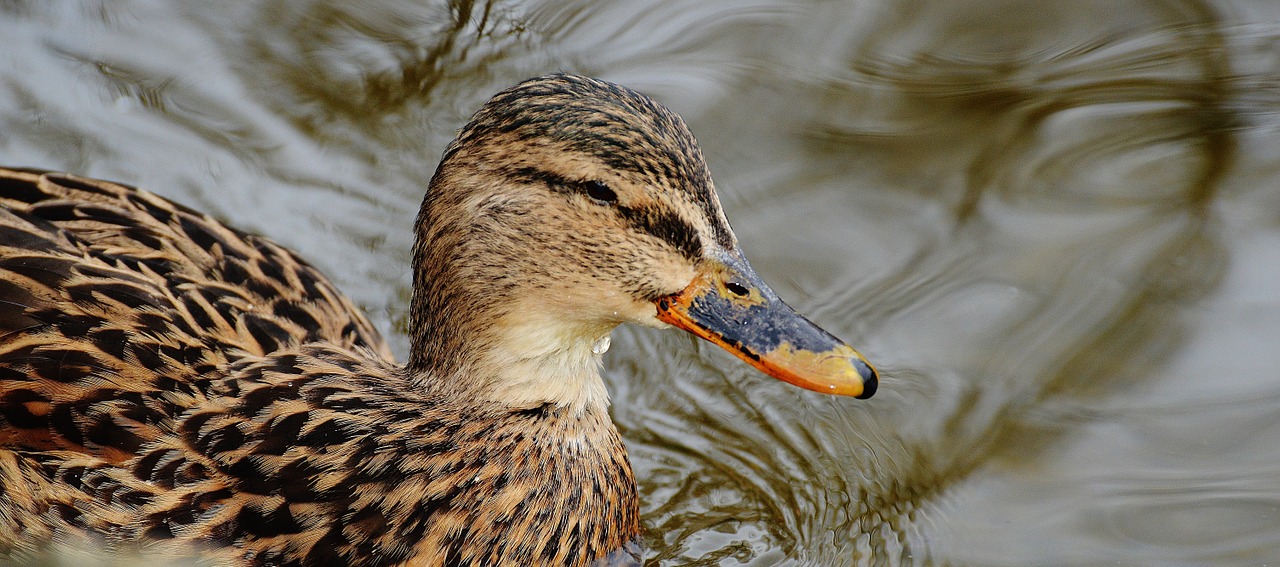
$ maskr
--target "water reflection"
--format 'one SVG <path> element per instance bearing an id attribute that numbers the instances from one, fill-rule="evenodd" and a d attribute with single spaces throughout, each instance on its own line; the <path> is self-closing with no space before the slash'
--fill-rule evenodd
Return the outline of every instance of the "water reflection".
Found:
<path id="1" fill-rule="evenodd" d="M 263 1 L 229 5 L 132 2 L 0 2 L 0 33 L 12 47 L 0 54 L 0 152 L 6 162 L 66 169 L 140 183 L 303 251 L 369 310 L 404 352 L 397 325 L 407 309 L 409 226 L 437 156 L 455 129 L 491 93 L 529 75 L 560 69 L 594 74 L 648 91 L 685 115 L 704 145 L 731 219 L 752 262 L 793 305 L 869 354 L 887 377 L 871 402 L 832 400 L 777 385 L 724 354 L 672 334 L 622 330 L 608 361 L 616 418 L 625 433 L 642 486 L 651 563 L 659 565 L 1072 564 L 1259 563 L 1280 560 L 1276 416 L 1280 399 L 1269 369 L 1279 366 L 1280 306 L 1275 292 L 1280 258 L 1275 49 L 1280 11 L 1267 2 L 951 0 L 923 2 L 555 2 Z"/>

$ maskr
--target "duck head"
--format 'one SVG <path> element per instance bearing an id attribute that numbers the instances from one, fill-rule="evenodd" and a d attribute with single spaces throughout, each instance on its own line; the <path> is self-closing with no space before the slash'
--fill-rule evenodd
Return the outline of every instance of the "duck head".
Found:
<path id="1" fill-rule="evenodd" d="M 708 168 L 694 138 L 680 118 L 650 98 L 620 86 L 586 77 L 558 74 L 531 79 L 494 96 L 459 133 L 447 150 L 428 190 L 416 226 L 414 293 L 411 308 L 411 374 L 472 391 L 521 408 L 551 403 L 578 408 L 608 403 L 597 369 L 611 329 L 624 322 L 658 327 L 675 326 L 719 345 L 773 377 L 815 391 L 866 398 L 876 391 L 876 372 L 859 353 L 790 309 L 759 277 L 745 259 L 720 206 Z"/>

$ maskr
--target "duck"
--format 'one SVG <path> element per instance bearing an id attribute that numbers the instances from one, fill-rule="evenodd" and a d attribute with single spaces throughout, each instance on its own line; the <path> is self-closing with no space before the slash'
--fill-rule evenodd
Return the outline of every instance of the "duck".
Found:
<path id="1" fill-rule="evenodd" d="M 600 373 L 611 332 L 622 323 L 681 329 L 717 345 L 778 380 L 824 394 L 868 398 L 877 390 L 877 372 L 859 352 L 789 308 L 749 265 L 727 220 L 699 146 L 682 118 L 652 98 L 611 82 L 559 72 L 524 81 L 488 99 L 448 145 L 428 186 L 414 226 L 408 360 L 400 364 L 368 318 L 312 265 L 270 239 L 237 230 L 206 215 L 131 185 L 30 168 L 0 168 L 0 557 L 26 561 L 57 549 L 94 549 L 146 557 L 193 557 L 206 564 L 245 566 L 584 566 L 638 562 L 642 533 L 637 485 Z"/>

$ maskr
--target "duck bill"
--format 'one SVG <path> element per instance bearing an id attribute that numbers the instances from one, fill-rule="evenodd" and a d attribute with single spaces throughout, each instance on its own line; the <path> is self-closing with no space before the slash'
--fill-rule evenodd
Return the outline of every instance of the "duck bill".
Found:
<path id="1" fill-rule="evenodd" d="M 658 319 L 721 346 L 770 376 L 799 387 L 823 393 L 868 398 L 877 390 L 877 373 L 860 353 L 797 313 L 768 288 L 739 253 L 714 263 L 681 292 L 657 300 Z"/>

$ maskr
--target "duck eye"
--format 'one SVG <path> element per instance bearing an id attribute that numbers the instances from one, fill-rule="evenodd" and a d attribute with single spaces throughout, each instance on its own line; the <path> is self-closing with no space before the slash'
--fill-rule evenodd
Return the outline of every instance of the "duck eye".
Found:
<path id="1" fill-rule="evenodd" d="M 602 182 L 598 181 L 589 181 L 584 184 L 587 195 L 593 200 L 599 204 L 613 204 L 617 202 L 617 194 Z"/>

